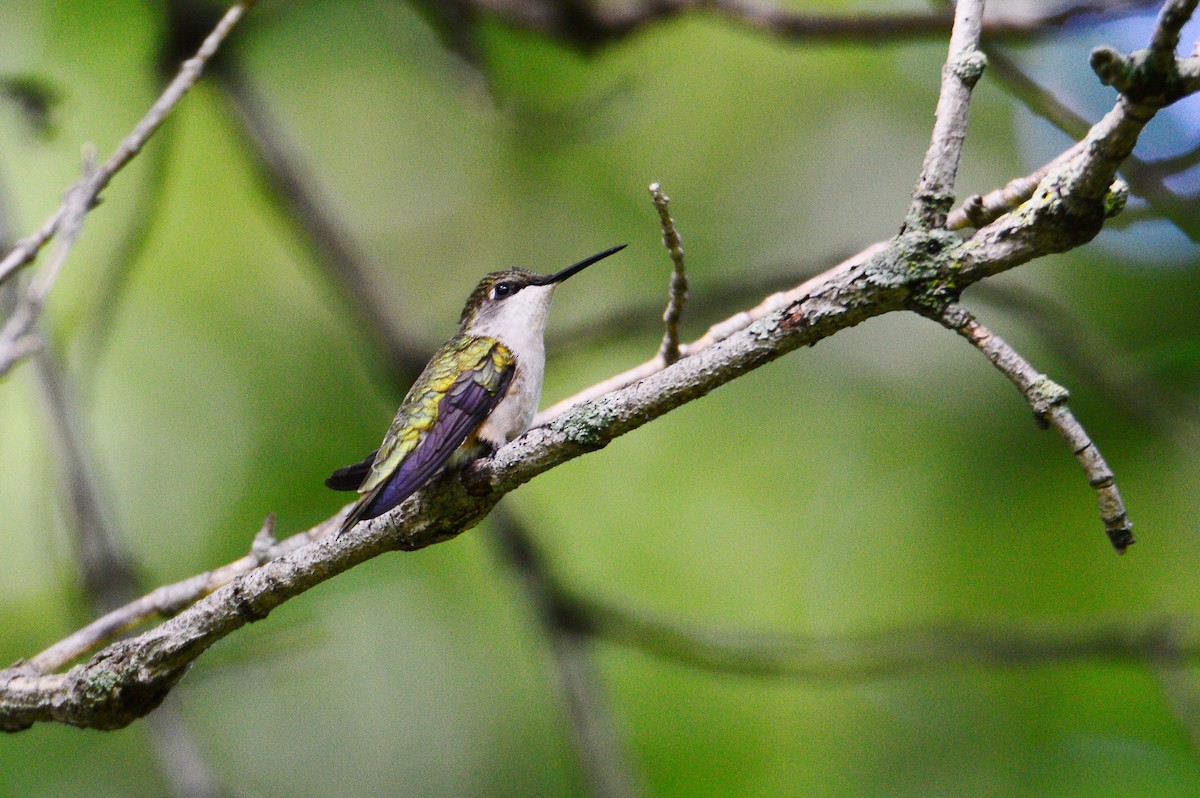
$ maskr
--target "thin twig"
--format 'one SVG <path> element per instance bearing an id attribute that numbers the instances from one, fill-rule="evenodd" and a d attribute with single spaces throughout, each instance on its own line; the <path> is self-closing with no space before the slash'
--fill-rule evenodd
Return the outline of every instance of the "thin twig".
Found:
<path id="1" fill-rule="evenodd" d="M 1050 91 L 1039 84 L 1011 58 L 997 48 L 985 46 L 990 73 L 1030 110 L 1076 140 L 1084 139 L 1091 125 L 1087 120 L 1061 101 Z M 1200 219 L 1195 212 L 1194 204 L 1181 198 L 1163 183 L 1163 176 L 1178 167 L 1185 167 L 1191 160 L 1149 162 L 1130 154 L 1119 171 L 1127 180 L 1133 192 L 1147 200 L 1154 208 L 1194 241 L 1200 241 Z M 1028 175 L 1017 178 L 1001 188 L 984 195 L 973 195 L 951 213 L 946 226 L 953 230 L 982 227 L 1030 198 L 1039 182 L 1066 159 L 1059 156 Z"/>
<path id="2" fill-rule="evenodd" d="M 1085 382 L 1134 420 L 1152 426 L 1184 456 L 1195 461 L 1200 459 L 1200 409 L 1194 399 L 1154 375 L 1144 361 L 1125 352 L 1074 316 L 1072 310 L 1047 296 L 1031 293 L 1027 286 L 1016 289 L 999 282 L 986 282 L 975 287 L 974 297 L 1014 315 L 1039 337 L 1057 359 L 1074 369 Z"/>
<path id="3" fill-rule="evenodd" d="M 685 269 L 684 256 L 681 239 L 669 211 L 669 198 L 662 192 L 660 184 L 656 182 L 648 186 L 653 202 L 659 216 L 663 234 L 663 241 L 673 265 L 673 271 L 670 283 L 668 303 L 663 315 L 665 329 L 658 356 L 666 366 L 679 360 L 680 352 L 679 323 L 688 292 L 688 282 Z"/>
<path id="4" fill-rule="evenodd" d="M 956 175 L 966 134 L 971 91 L 984 71 L 986 59 L 979 47 L 982 30 L 984 0 L 959 0 L 955 7 L 954 22 L 946 62 L 942 70 L 941 88 L 936 109 L 936 117 L 930 143 L 906 218 L 906 226 L 922 229 L 938 229 L 946 224 L 946 216 L 953 204 L 953 193 Z"/>
<path id="5" fill-rule="evenodd" d="M 589 649 L 588 630 L 579 620 L 523 524 L 500 504 L 492 515 L 493 527 L 503 560 L 519 579 L 529 602 L 547 638 L 554 658 L 557 681 L 567 706 L 576 745 L 592 794 L 598 798 L 634 798 L 642 793 L 627 749 L 605 695 Z"/>
<path id="6" fill-rule="evenodd" d="M 69 189 L 63 206 L 65 210 L 55 248 L 45 267 L 36 275 L 19 299 L 16 306 L 0 331 L 0 377 L 4 377 L 19 360 L 32 354 L 27 339 L 40 315 L 50 291 L 56 281 L 81 230 L 84 218 L 91 206 L 94 196 L 88 196 L 87 185 L 95 174 L 94 149 L 85 147 L 83 177 Z"/>
<path id="7" fill-rule="evenodd" d="M 183 63 L 175 77 L 128 136 L 122 141 L 110 158 L 79 186 L 80 200 L 88 210 L 95 204 L 96 199 L 117 173 L 134 158 L 186 93 L 195 85 L 207 64 L 252 3 L 248 1 L 238 3 L 231 7 L 204 41 L 194 56 Z M 58 232 L 66 219 L 71 198 L 70 193 L 67 198 L 34 235 L 19 242 L 0 262 L 0 283 L 5 282 L 20 268 L 31 262 L 45 243 Z"/>
<path id="8" fill-rule="evenodd" d="M 1016 385 L 1031 406 L 1039 422 L 1054 427 L 1068 444 L 1098 496 L 1101 520 L 1112 544 L 1118 553 L 1123 553 L 1135 540 L 1123 501 L 1114 480 L 1114 476 L 1098 449 L 1066 405 L 1068 392 L 1039 372 L 1006 342 L 985 327 L 963 306 L 951 304 L 939 319 L 942 324 L 965 338 L 984 354 L 998 369 Z"/>

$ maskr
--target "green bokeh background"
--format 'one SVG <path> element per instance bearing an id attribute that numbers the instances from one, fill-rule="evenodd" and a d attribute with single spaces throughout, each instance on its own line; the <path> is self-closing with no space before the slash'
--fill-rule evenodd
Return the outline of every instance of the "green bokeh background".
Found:
<path id="1" fill-rule="evenodd" d="M 557 292 L 544 397 L 552 402 L 652 355 L 670 267 L 645 185 L 662 180 L 684 237 L 694 298 L 743 283 L 786 285 L 896 231 L 927 144 L 945 41 L 886 46 L 790 45 L 699 13 L 662 23 L 589 56 L 488 21 L 480 29 L 482 72 L 449 52 L 418 12 L 401 2 L 261 2 L 228 47 L 305 165 L 315 193 L 372 266 L 372 286 L 398 327 L 428 352 L 451 333 L 463 300 L 481 273 L 516 263 L 547 272 L 619 241 L 630 248 Z M 1200 469 L 1180 430 L 1137 420 L 1013 312 L 968 292 L 966 301 L 1038 366 L 1073 390 L 1072 404 L 1116 471 L 1141 541 L 1121 559 L 1105 543 L 1092 493 L 1060 439 L 1037 430 L 1018 394 L 986 361 L 955 336 L 917 318 L 889 315 L 792 355 L 530 483 L 504 501 L 529 526 L 558 576 L 573 588 L 701 627 L 835 635 L 954 623 L 1135 623 L 1200 611 L 1195 501 Z M 330 516 L 344 499 L 322 487 L 324 475 L 375 447 L 398 402 L 391 367 L 374 354 L 333 283 L 257 178 L 227 97 L 209 80 L 188 97 L 152 147 L 115 180 L 87 225 L 47 311 L 49 334 L 79 392 L 83 426 L 113 525 L 148 586 L 174 581 L 241 556 L 268 512 L 288 534 Z M 315 589 L 220 643 L 197 662 L 171 699 L 221 783 L 235 795 L 557 796 L 582 794 L 584 783 L 543 636 L 484 526 L 422 552 L 382 557 Z M 1070 660 L 1039 667 L 954 667 L 894 676 L 830 681 L 715 675 L 601 643 L 596 664 L 636 765 L 655 796 L 1195 795 L 1200 792 L 1200 757 L 1149 666 Z M 154 99 L 165 10 L 154 4 L 61 1 L 0 4 L 0 74 L 35 74 L 60 92 L 52 137 L 37 137 L 12 105 L 0 105 L 0 167 L 6 234 L 23 236 L 41 223 L 78 172 L 83 141 L 107 156 Z M 29 363 L 0 383 L 0 660 L 29 656 L 87 621 L 43 399 Z M 1142 264 L 1105 246 L 1105 242 L 1021 268 L 995 282 L 1072 310 L 1054 323 L 1085 337 L 1089 353 L 1118 375 L 1132 362 L 1184 393 L 1196 388 L 1198 274 L 1194 262 Z M 152 719 L 109 734 L 44 725 L 0 741 L 0 795 L 163 795 Z M 1029 169 L 1016 147 L 1016 103 L 986 78 L 977 91 L 959 193 L 986 191 Z M 625 309 L 646 308 L 647 323 L 588 347 L 577 336 Z M 128 234 L 149 219 L 146 245 L 134 262 L 117 262 Z M 689 337 L 738 308 L 685 316 Z M 156 158 L 166 177 L 155 194 Z"/>

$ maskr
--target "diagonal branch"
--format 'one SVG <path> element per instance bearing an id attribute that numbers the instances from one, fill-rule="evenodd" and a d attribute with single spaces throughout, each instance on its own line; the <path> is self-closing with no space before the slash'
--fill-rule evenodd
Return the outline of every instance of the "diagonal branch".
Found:
<path id="1" fill-rule="evenodd" d="M 985 355 L 1020 391 L 1032 408 L 1038 422 L 1055 428 L 1068 444 L 1098 497 L 1101 519 L 1111 542 L 1118 553 L 1123 553 L 1135 540 L 1123 501 L 1114 480 L 1114 475 L 1096 446 L 1067 406 L 1068 392 L 1039 372 L 1006 342 L 979 323 L 969 311 L 958 305 L 950 305 L 939 320 L 942 324 L 965 338 Z"/>
<path id="2" fill-rule="evenodd" d="M 123 727 L 154 709 L 197 658 L 216 642 L 251 622 L 265 618 L 274 608 L 354 566 L 387 551 L 412 550 L 450 539 L 477 524 L 503 495 L 552 468 L 591 451 L 790 352 L 881 314 L 901 310 L 944 311 L 967 286 L 1047 254 L 1081 246 L 1093 237 L 1105 218 L 1105 194 L 1116 171 L 1152 113 L 1122 97 L 1112 112 L 1088 133 L 1087 146 L 1047 179 L 1020 212 L 1006 215 L 965 241 L 945 231 L 911 228 L 892 240 L 874 246 L 830 270 L 714 326 L 704 337 L 682 348 L 687 356 L 665 368 L 660 365 L 633 381 L 575 405 L 452 478 L 439 480 L 423 488 L 393 511 L 335 538 L 327 533 L 339 526 L 340 514 L 293 539 L 297 546 L 229 581 L 156 628 L 111 645 L 64 673 L 46 673 L 31 663 L 0 671 L 0 728 L 17 731 L 46 720 L 102 729 Z M 1094 473 L 1103 471 L 1102 461 L 1093 461 Z"/>
<path id="3" fill-rule="evenodd" d="M 578 752 L 593 795 L 599 798 L 634 798 L 643 793 L 616 720 L 608 706 L 590 649 L 588 637 L 590 630 L 581 620 L 532 539 L 523 523 L 501 505 L 492 516 L 495 534 L 503 561 L 520 580 L 528 601 L 546 636 L 555 662 L 558 685 L 566 702 Z"/>
<path id="4" fill-rule="evenodd" d="M 182 64 L 176 76 L 130 133 L 120 144 L 111 156 L 79 185 L 80 201 L 89 209 L 94 206 L 97 198 L 114 176 L 136 156 L 174 108 L 199 79 L 205 67 L 253 2 L 247 0 L 231 6 L 193 56 Z M 59 230 L 68 217 L 70 196 L 33 235 L 18 242 L 0 262 L 0 285 L 19 269 L 31 262 L 40 250 Z"/>

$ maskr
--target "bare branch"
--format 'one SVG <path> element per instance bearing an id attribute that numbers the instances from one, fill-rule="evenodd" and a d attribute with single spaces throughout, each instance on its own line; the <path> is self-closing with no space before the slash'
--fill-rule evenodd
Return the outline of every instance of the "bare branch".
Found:
<path id="1" fill-rule="evenodd" d="M 971 92 L 984 70 L 987 60 L 978 48 L 982 32 L 984 0 L 959 0 L 955 7 L 954 23 L 947 59 L 942 71 L 941 86 L 932 136 L 906 219 L 906 225 L 927 229 L 944 227 L 946 216 L 953 204 L 954 183 L 966 133 Z"/>
<path id="2" fill-rule="evenodd" d="M 1120 168 L 1134 193 L 1146 199 L 1154 208 L 1194 241 L 1200 241 L 1200 218 L 1195 214 L 1193 204 L 1181 198 L 1163 183 L 1163 176 L 1191 164 L 1191 158 L 1185 157 L 1159 162 L 1147 162 L 1131 154 Z M 1089 122 L 1036 82 L 1010 58 L 994 47 L 985 47 L 991 73 L 1033 112 L 1074 138 L 1083 139 L 1090 128 Z M 1001 188 L 984 195 L 974 195 L 966 200 L 962 206 L 951 213 L 947 223 L 948 229 L 959 229 L 983 227 L 1030 198 L 1041 180 L 1069 158 L 1060 156 L 1029 175 L 1018 178 Z"/>
<path id="3" fill-rule="evenodd" d="M 41 313 L 48 295 L 62 269 L 82 227 L 83 220 L 94 198 L 87 195 L 86 185 L 95 173 L 94 150 L 85 147 L 84 177 L 68 190 L 63 207 L 65 212 L 60 226 L 57 244 L 45 268 L 37 274 L 20 298 L 4 326 L 0 330 L 0 377 L 6 375 L 22 356 L 27 356 L 33 352 L 26 340 Z"/>
<path id="4" fill-rule="evenodd" d="M 857 635 L 812 636 L 696 628 L 612 603 L 576 597 L 577 611 L 588 619 L 596 636 L 668 660 L 712 671 L 737 674 L 822 680 L 888 676 L 976 664 L 1011 666 L 1046 665 L 1081 659 L 1154 662 L 1168 657 L 1180 663 L 1200 656 L 1195 624 L 1185 619 L 1160 619 L 1091 626 L 1085 624 L 1036 622 L 904 628 Z"/>
<path id="5" fill-rule="evenodd" d="M 600 679 L 590 653 L 586 625 L 582 625 L 523 524 L 501 505 L 491 516 L 501 555 L 508 566 L 520 580 L 526 596 L 546 635 L 554 658 L 558 685 L 566 702 L 577 748 L 593 795 L 599 798 L 633 798 L 642 793 L 627 750 L 600 684 Z"/>
<path id="6" fill-rule="evenodd" d="M 340 515 L 277 546 L 297 545 L 260 566 L 234 564 L 232 579 L 161 625 L 134 638 L 114 643 L 63 674 L 40 671 L 66 661 L 62 653 L 38 655 L 41 661 L 0 671 L 0 728 L 18 730 L 46 720 L 103 729 L 124 726 L 155 708 L 192 662 L 217 641 L 320 583 L 385 551 L 412 550 L 447 540 L 476 525 L 503 495 L 549 469 L 593 450 L 798 348 L 809 345 L 874 316 L 902 309 L 942 315 L 967 286 L 1043 255 L 1079 246 L 1092 238 L 1105 219 L 1105 195 L 1117 169 L 1153 112 L 1122 97 L 1112 112 L 1089 132 L 1085 147 L 1047 177 L 1021 213 L 1006 215 L 965 241 L 945 230 L 910 228 L 892 240 L 874 246 L 829 271 L 712 327 L 704 337 L 681 349 L 688 355 L 665 369 L 659 363 L 639 380 L 574 406 L 455 476 L 428 484 L 391 512 L 358 526 L 335 539 L 326 533 L 338 527 Z M 1069 439 L 1106 504 L 1103 513 L 1116 544 L 1129 544 L 1122 508 L 1105 466 L 1047 383 L 1018 369 L 1015 373 L 1041 413 Z M 211 574 L 196 578 L 199 586 L 183 592 L 199 596 L 220 580 Z M 957 320 L 965 335 L 973 331 L 969 317 Z"/>
<path id="7" fill-rule="evenodd" d="M 1044 295 L 1031 294 L 1027 286 L 1017 290 L 996 282 L 985 282 L 976 287 L 974 296 L 1021 319 L 1031 331 L 1038 335 L 1054 356 L 1074 369 L 1096 393 L 1103 396 L 1136 421 L 1152 426 L 1184 456 L 1196 460 L 1200 457 L 1200 409 L 1190 397 L 1156 377 L 1141 359 L 1122 351 L 1093 328 L 1086 327 L 1080 319 L 1074 317 L 1071 309 Z"/>
<path id="8" fill-rule="evenodd" d="M 232 6 L 202 44 L 195 55 L 182 64 L 178 73 L 145 115 L 104 164 L 77 187 L 78 199 L 86 209 L 91 209 L 99 195 L 117 173 L 134 158 L 186 93 L 199 79 L 206 65 L 250 6 L 252 2 L 241 2 Z M 73 189 L 64 202 L 34 235 L 19 242 L 0 262 L 0 283 L 5 282 L 20 268 L 31 262 L 47 241 L 56 234 L 67 219 Z"/>
<path id="9" fill-rule="evenodd" d="M 1039 422 L 1054 427 L 1069 445 L 1098 496 L 1101 518 L 1110 540 L 1119 554 L 1135 541 L 1123 501 L 1115 483 L 1113 474 L 1098 449 L 1066 405 L 1068 392 L 1035 369 L 1008 344 L 981 324 L 963 307 L 951 304 L 939 320 L 943 325 L 964 337 L 984 354 L 997 368 L 1017 386 L 1032 408 Z"/>
<path id="10" fill-rule="evenodd" d="M 317 526 L 264 548 L 262 535 L 270 529 L 266 525 L 256 536 L 249 554 L 223 566 L 172 584 L 162 586 L 139 598 L 109 612 L 21 664 L 21 670 L 43 674 L 55 672 L 82 656 L 151 619 L 170 618 L 242 575 L 250 572 L 264 563 L 295 550 L 322 536 L 339 519 L 340 514 Z"/>
<path id="11" fill-rule="evenodd" d="M 684 263 L 684 255 L 681 240 L 669 211 L 669 198 L 662 192 L 660 184 L 655 181 L 649 187 L 663 232 L 663 241 L 673 264 L 673 271 L 670 283 L 668 304 L 663 316 L 665 331 L 659 351 L 659 357 L 665 365 L 670 365 L 680 358 L 679 324 L 684 304 L 687 298 L 688 286 Z"/>

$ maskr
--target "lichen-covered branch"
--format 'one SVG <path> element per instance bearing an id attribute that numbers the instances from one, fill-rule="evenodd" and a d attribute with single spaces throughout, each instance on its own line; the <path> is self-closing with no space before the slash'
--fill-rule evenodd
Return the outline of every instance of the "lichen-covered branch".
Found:
<path id="1" fill-rule="evenodd" d="M 95 728 L 118 728 L 151 711 L 198 657 L 219 640 L 327 579 L 383 552 L 416 549 L 449 539 L 476 525 L 503 495 L 550 469 L 589 452 L 788 353 L 878 315 L 899 310 L 915 310 L 935 317 L 953 306 L 964 287 L 1042 256 L 1089 242 L 1118 202 L 1108 194 L 1116 171 L 1154 110 L 1121 97 L 1113 110 L 1043 178 L 1031 199 L 964 240 L 935 226 L 911 225 L 894 239 L 873 246 L 828 271 L 712 327 L 703 337 L 680 348 L 681 358 L 667 367 L 657 361 L 615 378 L 561 412 L 556 408 L 541 417 L 549 420 L 458 475 L 429 484 L 390 513 L 359 525 L 336 539 L 326 533 L 339 525 L 336 516 L 303 535 L 295 546 L 260 564 L 257 555 L 247 570 L 235 569 L 231 579 L 154 629 L 103 648 L 90 659 L 62 673 L 47 672 L 66 656 L 48 656 L 0 672 L 0 728 L 17 731 L 38 722 L 53 721 Z M 1054 422 L 1060 403 L 1049 402 L 1044 414 Z M 1102 461 L 1088 461 L 1089 474 L 1103 471 Z M 1093 456 L 1076 446 L 1082 461 Z M 1118 516 L 1105 512 L 1118 530 Z"/>

